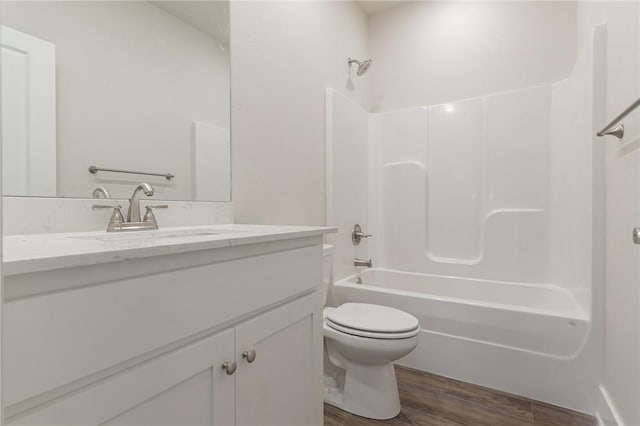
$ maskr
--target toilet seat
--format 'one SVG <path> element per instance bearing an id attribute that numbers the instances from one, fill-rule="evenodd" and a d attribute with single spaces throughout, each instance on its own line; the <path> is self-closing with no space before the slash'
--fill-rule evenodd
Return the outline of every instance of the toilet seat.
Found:
<path id="1" fill-rule="evenodd" d="M 326 313 L 326 324 L 333 329 L 341 332 L 360 337 L 380 339 L 401 339 L 414 337 L 420 332 L 420 326 L 418 320 L 412 315 L 400 310 L 379 305 L 360 303 L 346 303 Z"/>
<path id="2" fill-rule="evenodd" d="M 410 338 L 415 336 L 419 333 L 420 329 L 418 326 L 415 330 L 399 333 L 382 333 L 370 332 L 362 330 L 348 328 L 327 321 L 326 325 L 332 329 L 340 332 L 358 337 L 368 338 L 375 339 L 403 339 Z"/>

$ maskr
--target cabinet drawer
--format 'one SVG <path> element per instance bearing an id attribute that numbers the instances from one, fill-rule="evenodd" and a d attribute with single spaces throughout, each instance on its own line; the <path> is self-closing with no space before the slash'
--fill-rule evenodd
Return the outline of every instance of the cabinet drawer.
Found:
<path id="1" fill-rule="evenodd" d="M 229 322 L 238 317 L 318 287 L 321 282 L 321 249 L 319 245 L 226 262 L 191 268 L 55 293 L 14 300 L 5 303 L 3 312 L 4 400 L 6 406 L 22 401 L 114 366 L 136 357 Z M 121 268 L 127 268 L 127 262 L 122 262 Z"/>

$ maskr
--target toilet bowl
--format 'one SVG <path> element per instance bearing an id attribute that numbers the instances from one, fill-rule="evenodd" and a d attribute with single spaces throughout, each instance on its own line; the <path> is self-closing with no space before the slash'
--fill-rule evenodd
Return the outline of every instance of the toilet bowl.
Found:
<path id="1" fill-rule="evenodd" d="M 324 346 L 325 356 L 325 402 L 336 407 L 363 417 L 380 420 L 393 418 L 398 415 L 401 409 L 393 362 L 410 353 L 417 345 L 420 328 L 418 320 L 413 316 L 400 310 L 378 305 L 359 303 L 346 303 L 334 308 L 325 306 L 323 313 Z M 325 299 L 332 281 L 330 266 L 331 258 L 329 247 L 325 252 Z"/>

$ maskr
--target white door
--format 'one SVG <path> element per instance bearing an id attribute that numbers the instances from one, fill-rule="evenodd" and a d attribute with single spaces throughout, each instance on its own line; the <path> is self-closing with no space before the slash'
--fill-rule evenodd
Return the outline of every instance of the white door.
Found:
<path id="1" fill-rule="evenodd" d="M 254 318 L 236 327 L 236 357 L 238 364 L 236 383 L 236 424 L 240 426 L 301 426 L 322 424 L 322 342 L 320 293 L 315 293 Z M 243 357 L 244 352 L 248 353 L 249 357 Z"/>
<path id="2" fill-rule="evenodd" d="M 3 195 L 14 195 L 56 196 L 57 181 L 56 170 L 56 88 L 55 65 L 55 45 L 51 43 L 4 26 L 0 26 L 1 54 L 1 85 L 2 97 Z"/>
<path id="3" fill-rule="evenodd" d="M 189 426 L 227 426 L 235 424 L 234 390 L 235 386 L 235 375 L 229 375 L 221 368 L 224 362 L 232 362 L 234 353 L 234 330 L 230 329 L 192 345 L 170 353 L 97 383 L 39 409 L 9 419 L 8 425 L 84 425 Z"/>

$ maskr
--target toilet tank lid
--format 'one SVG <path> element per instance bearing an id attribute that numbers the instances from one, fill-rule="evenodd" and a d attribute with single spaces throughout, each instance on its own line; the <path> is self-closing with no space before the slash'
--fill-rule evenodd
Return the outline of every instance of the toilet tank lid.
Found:
<path id="1" fill-rule="evenodd" d="M 323 256 L 327 256 L 332 254 L 334 246 L 329 244 L 324 244 L 323 247 Z"/>

